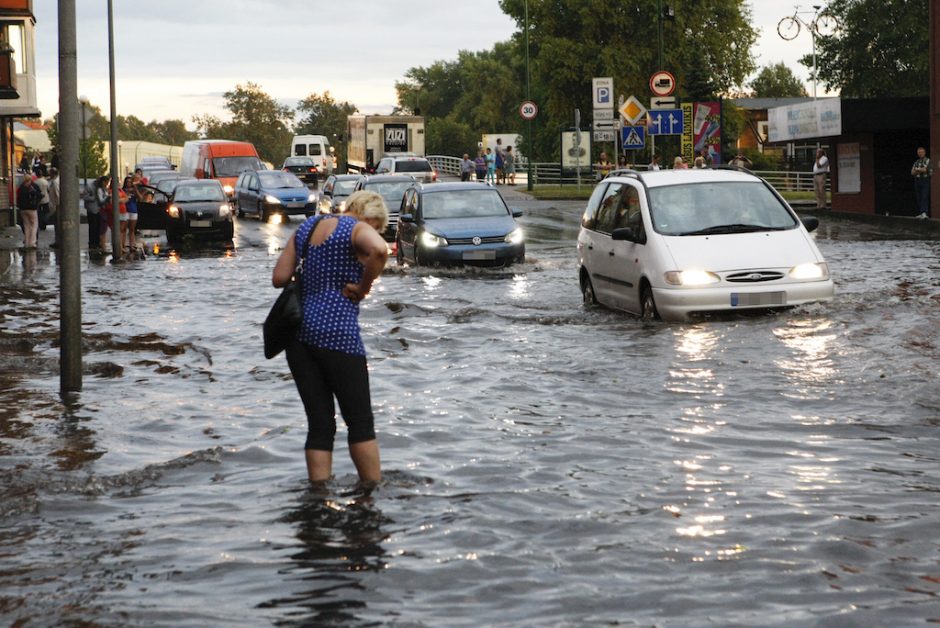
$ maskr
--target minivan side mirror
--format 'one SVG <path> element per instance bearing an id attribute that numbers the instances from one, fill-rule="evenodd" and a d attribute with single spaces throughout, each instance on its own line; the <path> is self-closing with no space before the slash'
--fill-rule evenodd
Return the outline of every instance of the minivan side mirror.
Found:
<path id="1" fill-rule="evenodd" d="M 524 214 L 523 210 L 517 207 L 513 207 L 511 208 L 510 209 L 511 215 L 515 218 L 517 218 L 523 216 Z"/>
<path id="2" fill-rule="evenodd" d="M 817 229 L 819 225 L 819 221 L 816 217 L 808 216 L 801 216 L 800 219 L 807 231 L 811 232 Z"/>
<path id="3" fill-rule="evenodd" d="M 637 236 L 632 228 L 628 227 L 622 227 L 613 230 L 611 234 L 612 240 L 621 241 L 637 242 L 638 240 Z"/>

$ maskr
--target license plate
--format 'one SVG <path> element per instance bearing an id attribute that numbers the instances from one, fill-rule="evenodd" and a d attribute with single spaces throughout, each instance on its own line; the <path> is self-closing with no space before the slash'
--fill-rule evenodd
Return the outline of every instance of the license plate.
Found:
<path id="1" fill-rule="evenodd" d="M 305 203 L 303 202 L 290 202 L 285 205 L 290 208 L 299 208 L 304 207 Z"/>
<path id="2" fill-rule="evenodd" d="M 189 224 L 191 228 L 192 227 L 200 228 L 201 227 L 211 227 L 211 220 L 191 220 Z"/>
<path id="3" fill-rule="evenodd" d="M 480 250 L 478 251 L 467 251 L 463 253 L 463 260 L 468 261 L 477 261 L 496 260 L 496 250 Z"/>
<path id="4" fill-rule="evenodd" d="M 731 293 L 730 298 L 730 303 L 732 307 L 741 306 L 763 306 L 786 305 L 786 293 L 783 291 L 775 292 L 745 293 Z"/>

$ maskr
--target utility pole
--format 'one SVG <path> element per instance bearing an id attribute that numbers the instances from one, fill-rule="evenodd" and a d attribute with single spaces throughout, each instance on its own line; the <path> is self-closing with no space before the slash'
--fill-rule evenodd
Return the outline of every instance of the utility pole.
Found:
<path id="1" fill-rule="evenodd" d="M 534 139 L 532 133 L 532 120 L 528 119 L 527 144 L 527 150 L 528 154 L 527 163 L 527 191 L 533 191 L 533 176 L 532 163 L 534 155 Z M 524 25 L 525 35 L 525 57 L 526 79 L 526 100 L 531 101 L 530 88 L 529 45 L 528 3 L 526 0 L 524 5 L 525 15 Z"/>
<path id="2" fill-rule="evenodd" d="M 59 232 L 58 239 L 61 258 L 59 282 L 60 302 L 60 391 L 64 393 L 81 391 L 82 387 L 80 232 L 78 181 L 78 130 L 77 67 L 76 0 L 58 0 L 59 56 L 59 90 L 58 151 L 60 162 Z"/>
<path id="3" fill-rule="evenodd" d="M 113 21 L 113 0 L 107 1 L 108 20 L 109 64 L 110 92 L 110 111 L 111 115 L 110 130 L 111 137 L 110 146 L 111 170 L 112 242 L 112 264 L 123 259 L 123 253 L 120 233 L 119 188 L 121 184 L 118 157 L 117 116 L 116 101 L 115 78 L 114 30 Z"/>

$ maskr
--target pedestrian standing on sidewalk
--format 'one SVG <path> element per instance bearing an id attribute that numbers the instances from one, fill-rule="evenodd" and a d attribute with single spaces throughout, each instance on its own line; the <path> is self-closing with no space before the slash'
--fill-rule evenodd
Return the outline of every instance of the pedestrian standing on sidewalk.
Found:
<path id="1" fill-rule="evenodd" d="M 97 180 L 89 181 L 85 180 L 82 197 L 85 210 L 88 230 L 87 232 L 88 250 L 94 250 L 99 248 L 99 207 L 96 194 L 97 190 Z"/>
<path id="2" fill-rule="evenodd" d="M 515 165 L 515 156 L 512 150 L 512 146 L 507 146 L 505 151 L 504 170 L 504 183 L 508 183 L 510 185 L 515 185 L 516 168 Z"/>
<path id="3" fill-rule="evenodd" d="M 41 199 L 38 214 L 38 222 L 40 230 L 44 230 L 49 223 L 50 212 L 49 211 L 49 184 L 44 173 L 41 175 L 34 175 L 34 183 L 39 190 L 41 195 Z"/>
<path id="4" fill-rule="evenodd" d="M 487 168 L 486 169 L 486 181 L 492 185 L 496 185 L 496 173 L 495 156 L 491 148 L 487 147 L 484 155 Z"/>
<path id="5" fill-rule="evenodd" d="M 923 147 L 917 147 L 917 159 L 914 163 L 911 170 L 911 174 L 914 179 L 914 186 L 916 206 L 916 213 L 915 218 L 922 219 L 928 219 L 930 186 L 930 178 L 932 174 L 932 167 L 930 163 L 930 159 L 926 156 L 926 149 Z"/>
<path id="6" fill-rule="evenodd" d="M 470 160 L 469 155 L 465 153 L 460 163 L 460 169 L 461 181 L 470 181 L 472 175 L 475 169 L 475 164 L 473 160 Z"/>
<path id="7" fill-rule="evenodd" d="M 113 219 L 113 214 L 111 206 L 110 179 L 108 176 L 100 176 L 96 183 L 96 199 L 99 210 L 99 228 L 98 232 L 99 244 L 98 248 L 102 251 L 107 251 L 108 233 L 112 227 Z"/>
<path id="8" fill-rule="evenodd" d="M 478 181 L 484 181 L 486 176 L 486 162 L 484 154 L 482 150 L 480 150 L 477 157 L 474 162 L 476 176 Z"/>
<path id="9" fill-rule="evenodd" d="M 17 191 L 17 206 L 20 212 L 24 235 L 24 249 L 36 249 L 38 244 L 38 211 L 41 200 L 41 192 L 35 184 L 32 174 L 26 174 L 22 183 Z"/>
<path id="10" fill-rule="evenodd" d="M 829 171 L 829 162 L 825 149 L 819 148 L 816 152 L 816 156 L 813 168 L 815 197 L 817 209 L 825 209 L 827 205 L 826 190 L 826 182 Z"/>
<path id="11" fill-rule="evenodd" d="M 54 240 L 50 248 L 57 248 L 59 245 L 60 223 L 61 214 L 60 213 L 60 184 L 58 176 L 58 170 L 52 166 L 49 170 L 48 181 L 49 215 L 54 231 Z"/>
<path id="12" fill-rule="evenodd" d="M 285 287 L 294 275 L 298 258 L 303 260 L 300 282 L 301 323 L 296 336 L 286 347 L 286 357 L 307 416 L 308 432 L 304 447 L 309 481 L 326 482 L 331 476 L 336 423 L 334 396 L 348 428 L 347 440 L 351 456 L 362 482 L 377 482 L 381 479 L 379 452 L 374 426 L 367 362 L 359 324 L 359 306 L 384 268 L 388 257 L 388 247 L 381 235 L 388 223 L 387 209 L 381 197 L 373 192 L 359 191 L 347 198 L 345 214 L 318 214 L 306 220 L 289 240 L 273 271 L 272 282 L 275 287 Z"/>

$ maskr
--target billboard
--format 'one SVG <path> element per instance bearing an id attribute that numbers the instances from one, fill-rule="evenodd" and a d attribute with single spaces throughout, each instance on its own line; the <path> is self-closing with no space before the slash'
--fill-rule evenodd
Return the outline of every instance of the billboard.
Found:
<path id="1" fill-rule="evenodd" d="M 840 98 L 828 98 L 820 100 L 793 105 L 768 109 L 768 141 L 773 142 L 781 142 L 841 135 L 842 131 L 841 102 Z"/>

